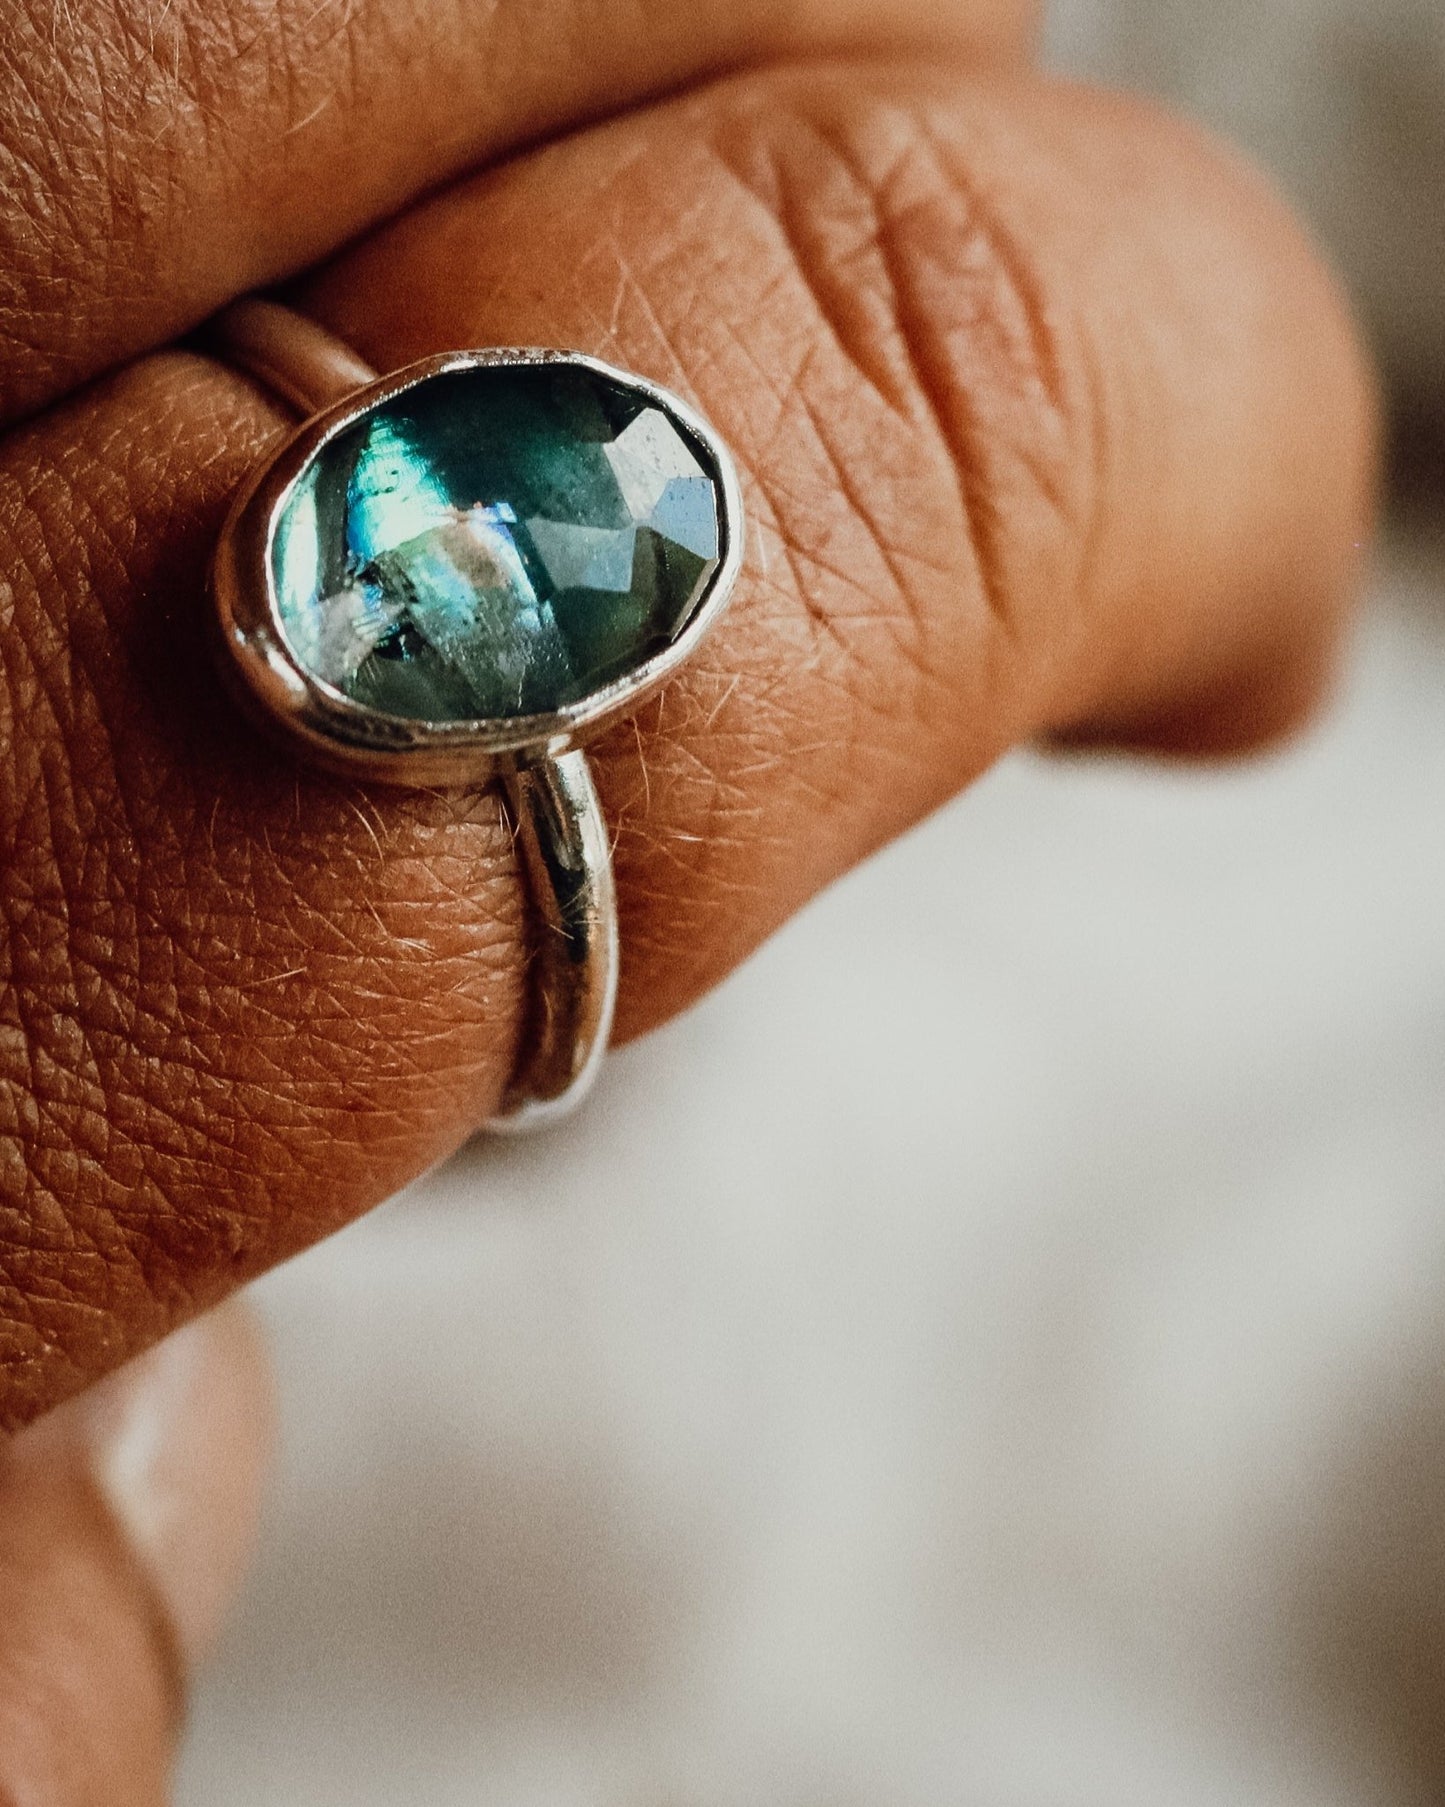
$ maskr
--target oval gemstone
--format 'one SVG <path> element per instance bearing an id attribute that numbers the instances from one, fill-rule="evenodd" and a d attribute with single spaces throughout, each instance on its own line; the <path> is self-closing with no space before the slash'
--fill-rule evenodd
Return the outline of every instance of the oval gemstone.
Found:
<path id="1" fill-rule="evenodd" d="M 358 704 L 393 716 L 442 722 L 544 715 L 583 701 L 637 669 L 678 639 L 707 594 L 720 563 L 722 486 L 715 459 L 704 441 L 652 394 L 580 363 L 474 365 L 430 376 L 377 405 L 324 444 L 291 487 L 276 518 L 271 563 L 280 627 L 301 669 Z"/>

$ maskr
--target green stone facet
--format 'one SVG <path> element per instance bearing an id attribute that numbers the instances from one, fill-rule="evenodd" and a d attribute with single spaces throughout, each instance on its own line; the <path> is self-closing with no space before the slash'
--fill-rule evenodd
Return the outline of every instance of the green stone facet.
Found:
<path id="1" fill-rule="evenodd" d="M 280 624 L 291 653 L 305 672 L 358 703 L 389 715 L 441 722 L 545 715 L 582 701 L 638 668 L 678 639 L 708 590 L 720 564 L 722 484 L 709 448 L 655 396 L 585 365 L 556 362 L 463 368 L 428 377 L 375 407 L 323 446 L 292 486 L 277 520 L 271 559 Z"/>

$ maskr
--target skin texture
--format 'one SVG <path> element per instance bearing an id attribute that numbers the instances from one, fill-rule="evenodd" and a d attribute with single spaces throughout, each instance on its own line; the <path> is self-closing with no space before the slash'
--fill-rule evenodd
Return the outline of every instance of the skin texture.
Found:
<path id="1" fill-rule="evenodd" d="M 537 153 L 428 205 L 309 285 L 302 297 L 383 368 L 446 345 L 540 339 L 592 349 L 694 394 L 739 454 L 755 528 L 751 568 L 725 624 L 681 681 L 598 750 L 623 909 L 622 1034 L 636 1034 L 696 999 L 817 889 L 951 794 L 1015 741 L 1045 732 L 1248 746 L 1292 724 L 1318 691 L 1366 525 L 1370 396 L 1333 289 L 1271 198 L 1189 132 L 1141 109 L 1067 89 L 857 65 L 746 78 Z M 204 566 L 230 492 L 284 418 L 243 380 L 194 356 L 148 358 L 13 435 L 0 453 L 0 567 L 11 574 L 1 623 L 0 902 L 6 923 L 0 1116 L 0 1413 L 15 1423 L 97 1375 L 260 1270 L 370 1206 L 456 1144 L 494 1108 L 512 1060 L 523 997 L 521 887 L 495 797 L 370 792 L 303 772 L 256 740 L 218 696 L 202 640 Z"/>
<path id="2" fill-rule="evenodd" d="M 545 136 L 729 69 L 807 53 L 929 50 L 988 61 L 1018 61 L 1033 40 L 1036 7 L 1013 0 L 973 0 L 958 6 L 913 0 L 718 0 L 680 6 L 672 0 L 137 0 L 20 0 L 7 8 L 0 55 L 0 421 L 33 410 L 100 370 L 190 328 L 230 297 L 299 269 L 448 177 Z"/>
<path id="3" fill-rule="evenodd" d="M 381 369 L 458 344 L 552 343 L 592 351 L 693 396 L 737 452 L 752 526 L 747 569 L 730 613 L 682 678 L 594 750 L 617 859 L 624 955 L 619 1035 L 637 1035 L 693 1002 L 818 890 L 1027 739 L 1188 754 L 1246 753 L 1299 725 L 1328 684 L 1370 526 L 1376 436 L 1372 387 L 1336 286 L 1272 195 L 1223 151 L 1147 108 L 1017 73 L 1033 20 L 1025 7 L 819 0 L 668 7 L 630 0 L 324 6 L 77 0 L 22 15 L 0 51 L 0 149 L 10 206 L 0 230 L 0 740 L 0 1423 L 15 1428 L 80 1394 L 9 1445 L 0 1475 L 0 1801 L 161 1801 L 181 1659 L 194 1655 L 231 1584 L 255 1497 L 262 1390 L 255 1358 L 223 1338 L 185 1387 L 156 1393 L 147 1363 L 104 1385 L 149 1387 L 162 1473 L 192 1477 L 169 1516 L 136 1505 L 86 1388 L 278 1260 L 352 1219 L 459 1144 L 495 1107 L 512 1066 L 526 995 L 527 917 L 510 836 L 495 796 L 360 788 L 301 768 L 256 738 L 219 691 L 205 645 L 205 568 L 234 487 L 290 424 L 274 400 L 193 349 L 157 349 L 237 290 L 274 277 Z M 358 228 L 396 212 L 370 239 L 313 268 Z"/>

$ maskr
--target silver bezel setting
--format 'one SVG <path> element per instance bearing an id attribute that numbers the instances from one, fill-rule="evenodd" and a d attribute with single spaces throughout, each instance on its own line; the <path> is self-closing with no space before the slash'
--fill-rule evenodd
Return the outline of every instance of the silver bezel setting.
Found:
<path id="1" fill-rule="evenodd" d="M 212 572 L 216 622 L 223 648 L 223 665 L 243 706 L 261 723 L 337 771 L 382 782 L 413 785 L 478 784 L 529 759 L 561 757 L 637 707 L 688 659 L 727 605 L 741 568 L 744 550 L 744 517 L 737 473 L 727 447 L 705 419 L 665 387 L 580 352 L 543 349 L 489 349 L 445 354 L 422 360 L 359 390 L 305 422 L 262 464 L 238 494 L 217 545 Z M 475 368 L 556 363 L 602 375 L 658 403 L 700 443 L 717 472 L 720 490 L 718 568 L 677 640 L 633 671 L 578 702 L 547 715 L 449 722 L 413 720 L 372 710 L 318 680 L 297 663 L 280 622 L 272 554 L 277 525 L 294 484 L 325 445 L 376 407 L 437 376 Z"/>

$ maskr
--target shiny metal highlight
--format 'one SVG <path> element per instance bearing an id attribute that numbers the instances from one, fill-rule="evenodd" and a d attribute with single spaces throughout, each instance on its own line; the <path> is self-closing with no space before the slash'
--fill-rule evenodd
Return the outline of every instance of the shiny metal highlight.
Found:
<path id="1" fill-rule="evenodd" d="M 502 784 L 538 921 L 531 956 L 531 1006 L 517 1065 L 496 1129 L 544 1128 L 575 1107 L 593 1084 L 607 1046 L 615 1005 L 618 968 L 617 910 L 607 829 L 581 743 L 639 704 L 685 660 L 727 603 L 744 556 L 740 485 L 728 450 L 705 420 L 669 391 L 583 354 L 548 350 L 488 350 L 443 354 L 381 379 L 322 327 L 274 303 L 252 299 L 232 305 L 211 324 L 210 342 L 219 352 L 303 413 L 318 408 L 240 490 L 218 544 L 211 576 L 223 668 L 240 703 L 261 726 L 335 771 L 389 784 L 479 786 L 496 776 Z M 271 553 L 278 520 L 293 485 L 322 446 L 378 404 L 437 374 L 469 367 L 566 362 L 612 377 L 653 398 L 704 445 L 720 478 L 719 564 L 708 591 L 677 640 L 635 671 L 556 714 L 492 721 L 426 722 L 380 714 L 317 681 L 292 655 L 278 617 Z"/>
<path id="2" fill-rule="evenodd" d="M 532 949 L 532 1012 L 498 1128 L 526 1131 L 547 1127 L 570 1112 L 592 1087 L 608 1044 L 616 1001 L 619 945 L 615 890 L 607 831 L 585 753 L 573 751 L 558 759 L 518 765 L 502 781 L 537 916 Z"/>

